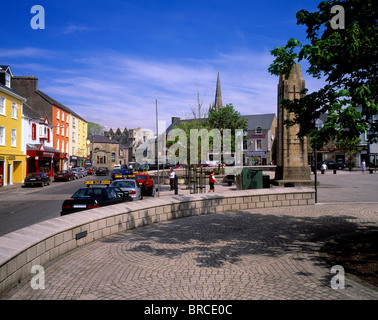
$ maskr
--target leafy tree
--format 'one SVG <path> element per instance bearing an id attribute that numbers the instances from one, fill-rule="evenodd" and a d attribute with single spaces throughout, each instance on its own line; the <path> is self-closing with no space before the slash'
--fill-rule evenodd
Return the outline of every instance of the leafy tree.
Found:
<path id="1" fill-rule="evenodd" d="M 104 130 L 104 127 L 97 123 L 92 122 L 88 122 L 88 135 L 97 134 L 97 135 L 101 134 Z"/>
<path id="2" fill-rule="evenodd" d="M 207 123 L 210 129 L 218 129 L 222 131 L 225 129 L 231 129 L 231 151 L 235 152 L 235 130 L 240 129 L 244 131 L 248 128 L 248 123 L 247 119 L 242 117 L 240 113 L 236 110 L 232 104 L 228 104 L 225 106 L 215 111 L 210 112 Z M 222 148 L 223 150 L 223 145 L 225 137 L 223 135 L 222 144 Z"/>
<path id="3" fill-rule="evenodd" d="M 368 129 L 370 142 L 376 142 L 378 137 L 378 121 L 374 122 L 374 118 L 378 113 L 377 99 L 378 77 L 377 71 L 378 63 L 378 28 L 377 24 L 378 9 L 373 0 L 348 0 L 340 1 L 333 0 L 319 2 L 318 11 L 311 13 L 305 10 L 296 13 L 297 24 L 306 26 L 309 43 L 303 44 L 295 39 L 289 39 L 285 47 L 277 47 L 270 52 L 276 58 L 268 69 L 271 74 L 278 76 L 288 74 L 295 63 L 305 60 L 310 64 L 307 73 L 316 78 L 324 78 L 326 83 L 324 87 L 317 91 L 310 93 L 305 88 L 303 97 L 292 101 L 286 100 L 281 101 L 282 107 L 295 114 L 293 119 L 284 123 L 289 126 L 298 123 L 300 127 L 298 137 L 310 136 L 314 146 L 325 143 L 331 138 L 337 141 L 354 141 Z M 331 22 L 335 15 L 331 10 L 334 5 L 341 5 L 345 13 L 345 29 L 335 29 Z M 322 114 L 329 115 L 323 128 L 318 131 L 315 127 L 315 120 Z"/>

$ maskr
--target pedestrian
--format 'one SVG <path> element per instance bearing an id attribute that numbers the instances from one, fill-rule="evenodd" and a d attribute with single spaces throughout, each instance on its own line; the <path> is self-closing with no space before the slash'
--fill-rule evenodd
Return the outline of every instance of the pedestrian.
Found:
<path id="1" fill-rule="evenodd" d="M 170 186 L 170 191 L 173 191 L 174 189 L 175 177 L 175 173 L 173 169 L 174 168 L 170 168 L 169 176 Z"/>
<path id="2" fill-rule="evenodd" d="M 323 162 L 320 169 L 322 174 L 324 174 L 327 169 L 328 169 L 326 164 L 327 163 Z"/>
<path id="3" fill-rule="evenodd" d="M 209 179 L 210 190 L 207 192 L 211 192 L 211 191 L 215 192 L 214 184 L 219 182 L 215 179 L 215 175 L 213 169 L 210 174 Z"/>
<path id="4" fill-rule="evenodd" d="M 366 172 L 366 163 L 364 159 L 362 162 L 362 174 L 365 174 Z"/>

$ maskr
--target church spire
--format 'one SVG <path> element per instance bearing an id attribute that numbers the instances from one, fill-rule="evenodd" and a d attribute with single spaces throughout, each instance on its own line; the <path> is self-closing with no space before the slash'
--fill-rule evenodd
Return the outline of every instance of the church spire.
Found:
<path id="1" fill-rule="evenodd" d="M 215 97 L 215 101 L 213 105 L 211 107 L 211 111 L 216 111 L 223 107 L 221 91 L 220 80 L 219 73 L 218 71 L 217 81 Z"/>

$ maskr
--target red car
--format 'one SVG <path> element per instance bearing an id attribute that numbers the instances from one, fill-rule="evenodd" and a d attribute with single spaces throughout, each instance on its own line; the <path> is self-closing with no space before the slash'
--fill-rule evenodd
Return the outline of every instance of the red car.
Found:
<path id="1" fill-rule="evenodd" d="M 90 175 L 94 175 L 96 171 L 97 168 L 95 167 L 87 167 L 86 170 L 87 170 L 87 174 Z"/>
<path id="2" fill-rule="evenodd" d="M 54 175 L 54 181 L 70 181 L 75 179 L 75 173 L 69 170 L 63 170 L 56 172 Z"/>
<path id="3" fill-rule="evenodd" d="M 155 196 L 156 189 L 155 186 L 154 181 L 149 175 L 147 172 L 139 173 L 140 172 L 135 172 L 133 173 L 134 177 L 133 179 L 137 180 L 137 181 L 140 185 L 142 189 L 142 194 L 145 195 Z"/>

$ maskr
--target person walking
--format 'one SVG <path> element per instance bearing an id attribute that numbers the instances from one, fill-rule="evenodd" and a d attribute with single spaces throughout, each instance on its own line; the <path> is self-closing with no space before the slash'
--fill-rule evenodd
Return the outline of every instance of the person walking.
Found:
<path id="1" fill-rule="evenodd" d="M 175 173 L 173 169 L 174 168 L 170 168 L 169 176 L 170 186 L 170 191 L 173 191 L 175 187 L 174 182 L 175 184 Z"/>
<path id="2" fill-rule="evenodd" d="M 366 172 L 366 163 L 364 159 L 362 162 L 362 174 L 365 174 Z"/>
<path id="3" fill-rule="evenodd" d="M 211 192 L 211 191 L 215 192 L 215 189 L 214 184 L 219 182 L 215 179 L 215 175 L 213 169 L 210 174 L 209 179 L 210 190 L 207 192 Z"/>

